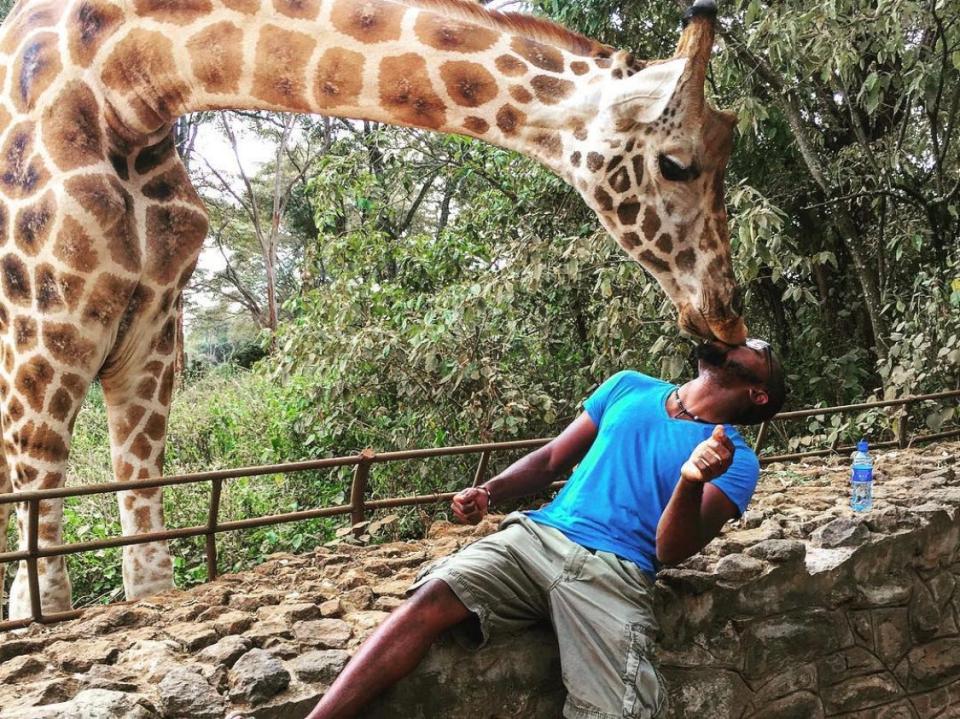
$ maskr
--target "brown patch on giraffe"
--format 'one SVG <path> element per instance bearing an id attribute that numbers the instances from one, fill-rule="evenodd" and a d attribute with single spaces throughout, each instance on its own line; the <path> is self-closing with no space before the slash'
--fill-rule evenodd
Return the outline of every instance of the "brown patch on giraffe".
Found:
<path id="1" fill-rule="evenodd" d="M 134 321 L 147 307 L 153 299 L 155 292 L 143 284 L 138 284 L 130 296 L 125 311 L 118 326 L 117 335 L 115 346 L 119 346 L 122 343 Z"/>
<path id="2" fill-rule="evenodd" d="M 509 88 L 509 92 L 512 98 L 519 103 L 529 103 L 533 98 L 533 94 L 522 85 L 513 85 Z"/>
<path id="3" fill-rule="evenodd" d="M 638 152 L 632 159 L 632 166 L 636 185 L 639 186 L 644 176 L 644 159 L 642 154 Z"/>
<path id="4" fill-rule="evenodd" d="M 38 327 L 35 319 L 28 315 L 19 315 L 14 320 L 14 340 L 17 351 L 21 354 L 32 349 L 36 346 L 38 333 Z"/>
<path id="5" fill-rule="evenodd" d="M 154 377 L 159 379 L 167 363 L 158 360 L 154 360 L 146 364 L 144 369 Z"/>
<path id="6" fill-rule="evenodd" d="M 696 261 L 696 257 L 694 252 L 690 247 L 676 254 L 676 263 L 679 269 L 685 272 L 690 272 L 694 269 Z"/>
<path id="7" fill-rule="evenodd" d="M 463 128 L 476 135 L 481 135 L 485 133 L 489 130 L 489 123 L 482 118 L 474 116 L 468 116 L 463 123 Z"/>
<path id="8" fill-rule="evenodd" d="M 497 125 L 504 135 L 509 136 L 516 134 L 521 126 L 526 122 L 526 114 L 509 104 L 506 104 L 496 114 Z"/>
<path id="9" fill-rule="evenodd" d="M 462 61 L 451 61 L 443 63 L 440 67 L 440 74 L 449 95 L 458 105 L 469 107 L 476 107 L 485 104 L 497 96 L 498 92 L 498 86 L 494 76 L 480 64 Z"/>
<path id="10" fill-rule="evenodd" d="M 586 140 L 588 133 L 584 122 L 578 118 L 571 118 L 567 125 L 572 131 L 576 139 L 581 141 Z"/>
<path id="11" fill-rule="evenodd" d="M 49 312 L 61 308 L 64 304 L 60 292 L 60 288 L 54 266 L 47 263 L 42 263 L 35 268 L 35 292 L 37 308 L 42 312 Z"/>
<path id="12" fill-rule="evenodd" d="M 103 45 L 117 30 L 123 18 L 123 10 L 115 5 L 93 0 L 85 0 L 76 7 L 70 22 L 67 23 L 67 36 L 72 62 L 81 67 L 89 67 L 98 51 Z"/>
<path id="13" fill-rule="evenodd" d="M 5 333 L 9 326 L 9 314 L 6 308 L 3 303 L 0 303 L 0 334 Z M 0 348 L 0 352 L 2 352 L 2 348 Z"/>
<path id="14" fill-rule="evenodd" d="M 148 506 L 141 506 L 134 510 L 134 516 L 135 522 L 138 532 L 143 533 L 151 529 L 152 524 L 151 519 L 151 508 Z"/>
<path id="15" fill-rule="evenodd" d="M 571 81 L 545 75 L 536 75 L 530 82 L 538 99 L 544 104 L 549 105 L 557 104 L 571 95 L 574 89 L 574 85 Z"/>
<path id="16" fill-rule="evenodd" d="M 438 14 L 425 12 L 418 15 L 414 28 L 415 34 L 422 43 L 435 49 L 452 52 L 473 53 L 484 51 L 492 47 L 501 36 L 493 30 L 473 24 L 464 23 Z"/>
<path id="17" fill-rule="evenodd" d="M 162 440 L 165 434 L 166 424 L 166 419 L 162 414 L 154 412 L 147 422 L 144 428 L 145 434 L 153 440 L 158 441 Z"/>
<path id="18" fill-rule="evenodd" d="M 7 404 L 7 410 L 12 421 L 13 422 L 18 422 L 23 417 L 25 409 L 19 399 L 15 396 L 10 398 Z"/>
<path id="19" fill-rule="evenodd" d="M 11 94 L 16 108 L 22 113 L 26 113 L 34 109 L 38 98 L 51 84 L 62 71 L 58 42 L 58 35 L 54 33 L 42 33 L 32 37 L 17 58 L 13 69 L 15 86 Z"/>
<path id="20" fill-rule="evenodd" d="M 33 194 L 49 181 L 50 174 L 42 160 L 34 152 L 35 132 L 36 128 L 33 122 L 23 122 L 8 131 L 0 160 L 0 184 L 7 195 L 13 198 L 24 198 Z"/>
<path id="21" fill-rule="evenodd" d="M 372 2 L 360 0 L 336 0 L 331 13 L 331 21 L 337 30 L 364 43 L 377 43 L 398 40 L 401 34 L 401 22 L 407 8 L 399 3 L 388 3 L 376 4 Z"/>
<path id="22" fill-rule="evenodd" d="M 42 489 L 51 489 L 63 487 L 63 474 L 58 472 L 46 472 L 40 481 L 39 488 Z M 50 502 L 44 502 L 40 505 L 46 504 L 50 506 Z"/>
<path id="23" fill-rule="evenodd" d="M 130 450 L 132 454 L 142 461 L 147 460 L 150 456 L 152 454 L 153 448 L 152 444 L 147 437 L 142 434 L 140 434 L 135 437 L 130 446 Z"/>
<path id="24" fill-rule="evenodd" d="M 174 351 L 176 342 L 176 319 L 172 317 L 165 322 L 155 340 L 154 349 L 157 354 L 164 355 L 170 354 Z"/>
<path id="25" fill-rule="evenodd" d="M 316 40 L 307 34 L 287 30 L 268 24 L 261 30 L 256 52 L 253 86 L 253 95 L 272 105 L 298 111 L 310 111 L 310 104 L 307 96 L 306 69 L 311 55 L 317 44 Z"/>
<path id="26" fill-rule="evenodd" d="M 27 266 L 19 256 L 12 254 L 7 254 L 0 263 L 2 270 L 2 282 L 5 298 L 17 305 L 29 307 L 32 303 L 31 283 Z"/>
<path id="27" fill-rule="evenodd" d="M 639 260 L 650 268 L 653 268 L 663 273 L 669 273 L 670 269 L 669 264 L 649 249 L 639 255 Z"/>
<path id="28" fill-rule="evenodd" d="M 408 53 L 403 55 L 383 58 L 380 67 L 379 95 L 381 103 L 398 123 L 436 129 L 444 124 L 446 116 L 445 108 L 442 100 L 434 91 L 429 78 L 425 59 L 416 53 Z"/>
<path id="29" fill-rule="evenodd" d="M 627 232 L 622 235 L 621 239 L 621 243 L 626 249 L 631 250 L 641 245 L 641 239 L 637 233 L 633 232 Z"/>
<path id="30" fill-rule="evenodd" d="M 46 423 L 42 423 L 38 426 L 34 421 L 30 419 L 19 432 L 14 433 L 14 442 L 21 454 L 26 454 L 37 459 L 52 463 L 64 461 L 67 457 L 68 451 L 63 438 Z"/>
<path id="31" fill-rule="evenodd" d="M 82 276 L 66 273 L 60 273 L 58 279 L 59 289 L 68 309 L 72 312 L 76 310 L 82 297 L 85 286 L 85 280 Z"/>
<path id="32" fill-rule="evenodd" d="M 187 175 L 182 165 L 178 164 L 170 169 L 159 174 L 144 185 L 141 191 L 144 196 L 157 202 L 168 202 L 178 200 L 187 203 L 197 203 L 197 198 Z"/>
<path id="33" fill-rule="evenodd" d="M 517 36 L 513 40 L 510 46 L 513 50 L 537 67 L 551 72 L 560 73 L 564 71 L 564 63 L 563 56 L 560 50 L 531 39 Z"/>
<path id="34" fill-rule="evenodd" d="M 125 461 L 121 461 L 115 469 L 115 476 L 118 481 L 129 481 L 132 477 L 135 468 L 133 465 Z"/>
<path id="35" fill-rule="evenodd" d="M 532 141 L 537 145 L 543 149 L 545 155 L 550 158 L 559 157 L 563 150 L 562 140 L 558 132 L 539 132 L 533 136 Z"/>
<path id="36" fill-rule="evenodd" d="M 609 178 L 610 187 L 616 192 L 622 193 L 627 191 L 631 187 L 629 173 L 626 167 L 622 167 Z"/>
<path id="37" fill-rule="evenodd" d="M 42 123 L 43 141 L 56 165 L 65 172 L 102 161 L 104 156 L 103 135 L 100 123 L 100 108 L 94 93 L 86 83 L 75 81 L 68 84 L 44 114 Z"/>
<path id="38" fill-rule="evenodd" d="M 138 426 L 146 412 L 145 408 L 139 405 L 131 404 L 127 406 L 122 418 L 115 422 L 114 431 L 117 444 L 125 444 L 130 435 Z"/>
<path id="39" fill-rule="evenodd" d="M 571 154 L 570 159 L 571 164 L 575 167 L 579 167 L 581 160 L 581 155 L 580 151 L 576 151 Z"/>
<path id="40" fill-rule="evenodd" d="M 82 324 L 97 324 L 105 328 L 111 326 L 125 311 L 128 301 L 136 286 L 136 282 L 108 273 L 101 273 L 90 292 L 82 313 Z"/>
<path id="41" fill-rule="evenodd" d="M 19 5 L 11 11 L 3 26 L 3 42 L 0 46 L 0 52 L 9 55 L 14 53 L 28 34 L 38 29 L 54 25 L 60 17 L 63 6 L 62 2 L 32 3 L 28 9 L 23 9 L 25 5 Z"/>
<path id="42" fill-rule="evenodd" d="M 581 61 L 575 61 L 571 63 L 571 70 L 577 75 L 582 75 L 587 73 L 589 69 L 589 65 L 585 62 Z"/>
<path id="43" fill-rule="evenodd" d="M 159 390 L 158 401 L 164 406 L 168 406 L 171 400 L 174 381 L 174 368 L 171 363 L 164 371 Z"/>
<path id="44" fill-rule="evenodd" d="M 15 476 L 20 487 L 24 488 L 32 484 L 36 479 L 39 474 L 39 470 L 28 464 L 19 461 L 14 468 Z"/>
<path id="45" fill-rule="evenodd" d="M 167 22 L 182 25 L 186 25 L 211 12 L 213 8 L 211 0 L 177 0 L 173 2 L 169 0 L 134 0 L 134 9 L 138 15 L 156 20 L 160 22 Z"/>
<path id="46" fill-rule="evenodd" d="M 586 160 L 586 165 L 589 170 L 593 172 L 599 171 L 603 167 L 604 161 L 604 157 L 598 153 L 594 152 L 588 152 Z"/>
<path id="47" fill-rule="evenodd" d="M 528 68 L 527 65 L 515 56 L 505 54 L 497 57 L 495 63 L 498 70 L 504 75 L 511 77 L 519 76 L 525 74 Z"/>
<path id="48" fill-rule="evenodd" d="M 281 14 L 292 18 L 304 20 L 314 20 L 318 17 L 320 9 L 320 0 L 273 0 L 273 5 L 277 12 Z"/>
<path id="49" fill-rule="evenodd" d="M 656 245 L 659 250 L 666 255 L 671 255 L 673 251 L 673 244 L 671 235 L 668 233 L 664 233 L 656 240 Z"/>
<path id="50" fill-rule="evenodd" d="M 614 170 L 621 163 L 623 159 L 623 155 L 618 154 L 612 157 L 608 163 L 607 168 L 608 172 Z"/>
<path id="51" fill-rule="evenodd" d="M 174 159 L 176 155 L 175 143 L 171 132 L 158 142 L 139 151 L 134 161 L 134 169 L 138 175 L 146 175 Z"/>
<path id="52" fill-rule="evenodd" d="M 638 215 L 641 208 L 640 204 L 636 202 L 624 202 L 619 205 L 617 209 L 617 214 L 622 225 L 629 226 L 636 224 Z"/>
<path id="53" fill-rule="evenodd" d="M 56 212 L 56 202 L 52 191 L 48 191 L 42 198 L 32 205 L 21 209 L 16 218 L 14 230 L 14 237 L 17 245 L 27 256 L 34 257 L 42 250 L 50 236 Z"/>
<path id="54" fill-rule="evenodd" d="M 157 388 L 158 384 L 157 380 L 151 377 L 147 377 L 140 382 L 137 387 L 136 392 L 137 397 L 147 401 L 152 400 Z"/>
<path id="55" fill-rule="evenodd" d="M 148 208 L 146 218 L 146 275 L 164 286 L 170 284 L 176 279 L 181 268 L 178 258 L 184 255 L 191 255 L 202 243 L 208 228 L 208 221 L 205 215 L 191 209 L 175 206 L 156 206 Z"/>
<path id="56" fill-rule="evenodd" d="M 85 338 L 76 326 L 66 323 L 44 322 L 42 328 L 43 343 L 56 361 L 72 366 L 89 367 L 96 354 L 97 347 L 95 343 Z"/>
<path id="57" fill-rule="evenodd" d="M 652 240 L 661 227 L 661 220 L 653 205 L 647 205 L 644 211 L 644 216 L 642 226 L 643 235 Z"/>
<path id="58" fill-rule="evenodd" d="M 62 388 L 58 388 L 51 397 L 48 407 L 48 411 L 51 416 L 60 421 L 65 421 L 68 417 L 74 405 L 73 400 L 68 392 Z"/>
<path id="59" fill-rule="evenodd" d="M 613 201 L 611 196 L 603 188 L 598 186 L 595 191 L 594 196 L 600 208 L 605 211 L 610 211 L 613 207 Z"/>
<path id="60" fill-rule="evenodd" d="M 261 0 L 222 0 L 223 4 L 228 8 L 245 14 L 256 14 L 260 8 L 262 4 Z"/>
<path id="61" fill-rule="evenodd" d="M 169 123 L 172 118 L 182 113 L 185 99 L 186 85 L 180 80 L 172 41 L 162 33 L 135 28 L 115 45 L 110 55 L 104 62 L 101 73 L 101 81 L 110 89 L 125 96 L 126 103 L 132 108 L 145 129 L 152 132 Z M 142 92 L 143 78 L 150 78 L 150 93 Z"/>
<path id="62" fill-rule="evenodd" d="M 243 31 L 233 23 L 224 21 L 213 25 L 192 36 L 186 43 L 193 73 L 200 82 L 205 91 L 211 93 L 235 93 L 239 91 L 243 67 Z"/>
<path id="63" fill-rule="evenodd" d="M 40 412 L 44 408 L 46 391 L 54 376 L 54 370 L 50 363 L 41 356 L 35 356 L 19 367 L 14 382 L 14 386 L 21 397 L 25 398 L 29 406 L 36 412 Z"/>
<path id="64" fill-rule="evenodd" d="M 341 48 L 332 48 L 325 51 L 319 61 L 314 89 L 315 98 L 320 108 L 329 108 L 346 105 L 355 104 L 362 90 L 365 59 L 361 53 Z"/>
<path id="65" fill-rule="evenodd" d="M 61 377 L 61 386 L 68 390 L 75 399 L 80 399 L 85 396 L 88 386 L 87 381 L 79 375 L 71 373 L 64 373 Z"/>
<path id="66" fill-rule="evenodd" d="M 66 188 L 69 195 L 76 201 L 78 205 L 94 216 L 103 231 L 112 260 L 128 271 L 135 272 L 141 270 L 141 258 L 133 206 L 133 199 L 118 179 L 101 175 L 80 175 L 67 181 Z"/>

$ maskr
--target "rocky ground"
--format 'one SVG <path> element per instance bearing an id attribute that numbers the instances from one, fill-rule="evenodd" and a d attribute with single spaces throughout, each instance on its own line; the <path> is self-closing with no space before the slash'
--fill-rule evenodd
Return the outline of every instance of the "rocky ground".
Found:
<path id="1" fill-rule="evenodd" d="M 234 712 L 257 718 L 300 717 L 318 700 L 358 645 L 401 600 L 404 591 L 423 563 L 451 552 L 496 528 L 496 517 L 474 528 L 436 523 L 425 540 L 364 547 L 345 542 L 301 556 L 276 555 L 252 572 L 230 575 L 188 591 L 172 591 L 145 601 L 90 610 L 79 620 L 48 627 L 37 627 L 0 637 L 0 719 L 41 719 L 45 717 L 218 718 Z M 801 562 L 807 577 L 830 571 L 872 538 L 911 530 L 922 525 L 925 510 L 960 507 L 960 442 L 880 454 L 876 466 L 875 509 L 864 517 L 853 517 L 848 508 L 847 458 L 768 466 L 751 509 L 701 554 L 679 567 L 662 571 L 658 583 L 667 623 L 680 595 L 705 595 L 713 586 L 738 591 L 757 584 L 786 564 Z M 674 641 L 663 647 L 665 662 L 679 668 L 712 659 Z M 954 594 L 954 582 L 938 588 L 937 602 L 947 607 Z M 960 716 L 960 683 L 944 706 L 958 706 L 958 713 L 928 716 Z M 731 664 L 750 682 L 750 671 L 742 658 Z M 746 660 L 770 664 L 770 654 Z M 759 683 L 750 686 L 750 697 L 761 691 Z"/>

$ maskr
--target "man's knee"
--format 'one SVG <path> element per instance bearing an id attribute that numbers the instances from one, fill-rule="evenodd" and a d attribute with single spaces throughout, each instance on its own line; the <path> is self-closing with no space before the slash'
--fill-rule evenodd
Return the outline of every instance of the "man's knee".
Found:
<path id="1" fill-rule="evenodd" d="M 428 623 L 439 631 L 462 621 L 470 617 L 471 613 L 445 581 L 438 579 L 434 579 L 426 583 L 415 591 L 407 601 L 398 611 L 416 616 L 417 621 Z"/>

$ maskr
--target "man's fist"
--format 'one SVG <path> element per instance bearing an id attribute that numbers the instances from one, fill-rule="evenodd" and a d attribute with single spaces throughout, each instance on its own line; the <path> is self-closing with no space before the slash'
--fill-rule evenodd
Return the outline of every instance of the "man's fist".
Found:
<path id="1" fill-rule="evenodd" d="M 470 487 L 459 492 L 452 500 L 451 509 L 458 520 L 467 524 L 478 524 L 488 512 L 489 496 L 487 492 L 477 487 Z"/>
<path id="2" fill-rule="evenodd" d="M 735 450 L 734 446 L 726 434 L 722 425 L 716 425 L 710 438 L 700 443 L 694 450 L 681 469 L 681 477 L 692 482 L 709 482 L 723 474 L 731 465 Z"/>

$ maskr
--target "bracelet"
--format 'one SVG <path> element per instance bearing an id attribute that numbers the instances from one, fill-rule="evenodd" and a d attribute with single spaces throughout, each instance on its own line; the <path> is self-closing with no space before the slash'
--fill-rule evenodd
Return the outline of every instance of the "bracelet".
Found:
<path id="1" fill-rule="evenodd" d="M 487 495 L 488 501 L 487 509 L 489 510 L 494 504 L 490 490 L 484 486 L 480 486 L 476 488 L 483 492 Z"/>

